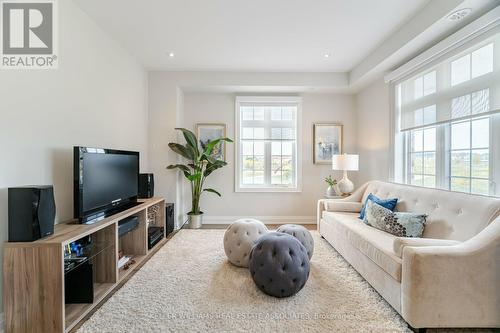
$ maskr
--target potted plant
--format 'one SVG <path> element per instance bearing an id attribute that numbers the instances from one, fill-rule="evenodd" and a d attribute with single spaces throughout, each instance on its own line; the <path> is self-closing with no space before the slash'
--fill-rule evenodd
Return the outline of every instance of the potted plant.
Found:
<path id="1" fill-rule="evenodd" d="M 189 219 L 188 228 L 201 228 L 203 213 L 200 209 L 200 200 L 202 192 L 210 192 L 220 196 L 222 195 L 214 189 L 204 187 L 205 180 L 212 172 L 228 164 L 225 161 L 214 158 L 212 154 L 213 149 L 222 141 L 233 142 L 230 138 L 220 138 L 209 141 L 201 150 L 198 145 L 198 139 L 194 133 L 184 128 L 175 128 L 182 132 L 187 144 L 169 143 L 168 145 L 172 150 L 187 160 L 188 164 L 175 164 L 167 166 L 167 169 L 180 169 L 191 185 L 192 201 L 191 211 L 188 213 Z"/>
<path id="2" fill-rule="evenodd" d="M 329 176 L 325 178 L 325 182 L 329 185 L 326 191 L 326 195 L 327 197 L 331 197 L 336 196 L 338 192 L 335 187 L 337 186 L 337 180 L 332 178 L 330 174 Z"/>

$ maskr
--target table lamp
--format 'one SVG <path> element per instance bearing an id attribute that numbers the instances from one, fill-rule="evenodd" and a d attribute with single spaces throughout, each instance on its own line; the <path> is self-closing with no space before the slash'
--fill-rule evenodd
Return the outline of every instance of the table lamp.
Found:
<path id="1" fill-rule="evenodd" d="M 347 175 L 347 171 L 358 171 L 359 157 L 357 154 L 344 154 L 340 155 L 332 155 L 332 170 L 338 170 L 343 171 L 343 177 L 337 184 L 340 191 L 343 195 L 347 195 L 351 193 L 354 189 L 354 185 L 351 180 L 348 179 Z"/>

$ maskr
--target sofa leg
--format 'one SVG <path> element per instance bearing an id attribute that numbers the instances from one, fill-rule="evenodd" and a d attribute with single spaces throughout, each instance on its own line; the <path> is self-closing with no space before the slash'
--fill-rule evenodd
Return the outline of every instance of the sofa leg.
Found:
<path id="1" fill-rule="evenodd" d="M 413 328 L 412 326 L 408 325 L 408 326 L 410 329 L 411 330 L 415 333 L 426 333 L 427 328 Z"/>

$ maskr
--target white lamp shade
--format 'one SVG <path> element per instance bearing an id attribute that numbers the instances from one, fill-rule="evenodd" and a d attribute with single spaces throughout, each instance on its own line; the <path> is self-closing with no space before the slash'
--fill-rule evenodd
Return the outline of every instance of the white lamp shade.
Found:
<path id="1" fill-rule="evenodd" d="M 359 165 L 358 167 L 359 161 L 359 156 L 355 154 L 344 154 L 340 155 L 333 155 L 332 158 L 332 170 L 353 171 L 358 171 Z"/>

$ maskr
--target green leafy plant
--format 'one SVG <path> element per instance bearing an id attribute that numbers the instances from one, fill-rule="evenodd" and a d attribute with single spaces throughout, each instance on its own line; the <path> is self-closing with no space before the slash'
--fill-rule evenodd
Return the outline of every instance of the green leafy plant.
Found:
<path id="1" fill-rule="evenodd" d="M 332 178 L 330 174 L 329 176 L 325 178 L 325 182 L 330 186 L 333 186 L 337 184 L 337 180 Z"/>
<path id="2" fill-rule="evenodd" d="M 214 171 L 227 165 L 225 161 L 214 158 L 212 153 L 215 147 L 223 141 L 228 142 L 234 142 L 228 138 L 220 138 L 209 141 L 202 150 L 199 149 L 197 136 L 194 133 L 184 128 L 175 128 L 182 132 L 187 144 L 169 143 L 168 145 L 173 151 L 187 160 L 188 164 L 174 164 L 167 166 L 167 169 L 178 169 L 182 171 L 186 179 L 190 182 L 192 195 L 192 208 L 188 215 L 198 215 L 203 213 L 200 210 L 200 197 L 203 192 L 210 192 L 220 196 L 222 195 L 214 189 L 204 187 L 205 180 Z"/>

